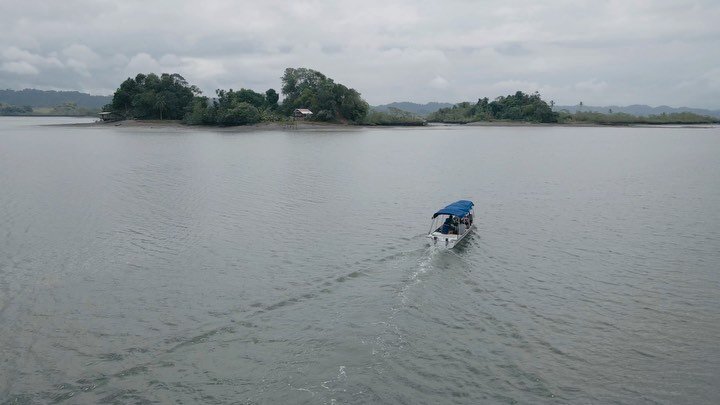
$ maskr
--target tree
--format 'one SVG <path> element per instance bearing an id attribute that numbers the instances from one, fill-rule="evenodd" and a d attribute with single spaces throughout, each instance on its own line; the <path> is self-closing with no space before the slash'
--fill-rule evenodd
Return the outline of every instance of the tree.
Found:
<path id="1" fill-rule="evenodd" d="M 305 68 L 287 68 L 282 78 L 282 92 L 285 98 L 282 104 L 282 110 L 287 114 L 298 108 L 308 108 L 315 112 L 314 119 L 326 121 L 349 121 L 358 122 L 366 116 L 370 106 L 361 98 L 360 93 L 355 90 L 335 82 L 318 71 Z"/>
<path id="2" fill-rule="evenodd" d="M 487 98 L 479 99 L 477 103 L 473 105 L 467 102 L 459 103 L 451 108 L 441 109 L 429 116 L 428 120 L 432 121 L 462 123 L 477 121 L 500 120 L 537 122 L 549 123 L 558 121 L 559 114 L 552 111 L 552 107 L 542 100 L 539 93 L 528 94 L 518 91 L 516 93 L 506 96 L 501 96 L 490 102 Z"/>
<path id="3" fill-rule="evenodd" d="M 155 106 L 159 113 L 160 119 L 160 120 L 164 119 L 162 114 L 167 105 L 165 98 L 161 95 L 156 97 Z"/>
<path id="4" fill-rule="evenodd" d="M 245 102 L 257 108 L 262 107 L 265 103 L 265 96 L 250 89 L 243 88 L 234 94 L 234 96 L 237 102 Z"/>
<path id="5" fill-rule="evenodd" d="M 208 98 L 204 97 L 196 96 L 193 100 L 190 107 L 188 111 L 183 118 L 183 122 L 190 125 L 215 124 L 215 120 L 213 116 L 211 120 L 209 117 Z"/>
<path id="6" fill-rule="evenodd" d="M 155 118 L 180 119 L 190 110 L 193 99 L 201 94 L 196 86 L 189 85 L 185 79 L 177 73 L 171 74 L 164 73 L 159 76 L 153 73 L 145 75 L 141 73 L 132 78 L 126 79 L 114 93 L 112 102 L 109 107 L 112 112 L 125 117 L 135 117 L 139 119 L 151 119 Z"/>
<path id="7" fill-rule="evenodd" d="M 246 102 L 240 102 L 218 113 L 217 122 L 218 124 L 223 126 L 246 125 L 256 123 L 260 121 L 260 114 L 257 108 Z"/>
<path id="8" fill-rule="evenodd" d="M 369 108 L 368 103 L 364 101 L 356 90 L 346 88 L 345 86 L 339 85 L 341 94 L 339 96 L 340 100 L 339 111 L 340 115 L 344 118 L 355 122 L 359 121 L 367 115 Z"/>
<path id="9" fill-rule="evenodd" d="M 0 103 L 0 115 L 12 116 L 13 115 L 27 115 L 33 113 L 33 108 L 30 106 L 18 106 Z"/>
<path id="10" fill-rule="evenodd" d="M 274 89 L 270 88 L 265 93 L 265 102 L 266 106 L 272 110 L 274 110 L 278 108 L 279 95 Z"/>

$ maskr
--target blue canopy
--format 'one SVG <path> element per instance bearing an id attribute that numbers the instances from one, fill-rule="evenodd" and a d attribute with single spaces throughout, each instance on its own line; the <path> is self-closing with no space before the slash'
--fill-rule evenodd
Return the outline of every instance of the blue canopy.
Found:
<path id="1" fill-rule="evenodd" d="M 468 200 L 460 200 L 450 204 L 437 212 L 433 215 L 433 219 L 439 215 L 451 215 L 459 217 L 463 217 L 467 215 L 473 207 L 474 203 Z"/>

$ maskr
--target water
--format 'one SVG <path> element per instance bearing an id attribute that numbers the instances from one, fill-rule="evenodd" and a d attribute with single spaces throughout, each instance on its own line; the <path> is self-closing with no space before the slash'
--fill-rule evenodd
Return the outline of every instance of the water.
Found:
<path id="1" fill-rule="evenodd" d="M 421 403 L 720 403 L 720 273 L 720 128 L 559 128 L 471 127 L 266 132 L 40 126 L 59 119 L 0 118 L 0 403 Z M 478 230 L 457 249 L 449 252 L 431 250 L 424 238 L 432 211 L 461 197 L 475 200 Z"/>

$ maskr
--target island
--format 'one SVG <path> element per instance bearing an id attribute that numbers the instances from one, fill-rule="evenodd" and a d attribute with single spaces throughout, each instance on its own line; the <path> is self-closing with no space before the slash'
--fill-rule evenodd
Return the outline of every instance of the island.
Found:
<path id="1" fill-rule="evenodd" d="M 508 123 L 558 124 L 571 125 L 653 125 L 676 124 L 711 124 L 720 123 L 720 119 L 713 117 L 687 112 L 642 116 L 637 116 L 625 113 L 614 113 L 610 110 L 607 114 L 594 111 L 586 111 L 578 110 L 572 113 L 566 110 L 556 112 L 552 109 L 554 102 L 547 103 L 543 100 L 538 92 L 531 94 L 526 94 L 518 90 L 515 94 L 497 97 L 493 102 L 486 98 L 479 99 L 476 103 L 462 102 L 451 107 L 441 108 L 427 117 L 428 121 L 435 122 L 460 124 L 481 123 L 493 123 L 497 124 Z"/>
<path id="2" fill-rule="evenodd" d="M 553 110 L 554 101 L 546 102 L 538 92 L 528 94 L 521 91 L 491 100 L 487 97 L 479 98 L 477 102 L 461 102 L 423 116 L 396 108 L 372 109 L 358 91 L 337 82 L 316 70 L 301 67 L 285 69 L 282 79 L 282 102 L 278 92 L 271 88 L 262 93 L 249 89 L 218 89 L 212 98 L 203 95 L 197 86 L 189 84 L 180 74 L 140 74 L 124 81 L 112 96 L 112 102 L 103 108 L 103 118 L 109 120 L 171 120 L 182 124 L 227 127 L 269 123 L 292 125 L 298 122 L 372 126 L 381 125 L 404 126 L 425 125 L 429 123 L 495 125 L 611 125 L 712 124 L 720 122 L 717 118 L 687 112 L 644 116 L 636 116 L 624 113 L 605 113 L 578 110 L 574 112 Z"/>
<path id="3" fill-rule="evenodd" d="M 271 128 L 281 126 L 421 126 L 435 123 L 450 125 L 621 125 L 718 124 L 720 120 L 717 116 L 703 115 L 703 110 L 636 115 L 607 108 L 607 112 L 598 111 L 597 107 L 583 107 L 582 102 L 577 106 L 556 107 L 554 101 L 546 102 L 537 91 L 529 94 L 521 91 L 491 99 L 487 97 L 478 98 L 476 102 L 414 104 L 410 103 L 394 103 L 383 106 L 371 107 L 356 90 L 338 82 L 316 70 L 302 67 L 284 69 L 280 94 L 273 87 L 261 93 L 251 89 L 217 89 L 213 97 L 204 96 L 198 87 L 189 83 L 179 73 L 140 73 L 123 81 L 112 96 L 93 96 L 76 92 L 62 92 L 27 89 L 20 91 L 0 90 L 0 115 L 32 116 L 45 115 L 68 116 L 99 116 L 103 122 L 112 122 L 116 125 L 167 125 L 227 127 L 247 126 Z"/>
<path id="4" fill-rule="evenodd" d="M 213 98 L 205 97 L 196 86 L 189 84 L 180 74 L 140 74 L 123 82 L 113 95 L 112 102 L 103 108 L 106 119 L 163 120 L 175 120 L 187 125 L 222 126 L 237 126 L 264 123 L 290 123 L 298 120 L 349 125 L 422 125 L 426 122 L 422 118 L 401 111 L 373 112 L 357 90 L 336 82 L 320 72 L 306 68 L 286 68 L 282 77 L 282 92 L 284 99 L 280 102 L 280 94 L 272 87 L 263 93 L 248 89 L 217 89 Z"/>

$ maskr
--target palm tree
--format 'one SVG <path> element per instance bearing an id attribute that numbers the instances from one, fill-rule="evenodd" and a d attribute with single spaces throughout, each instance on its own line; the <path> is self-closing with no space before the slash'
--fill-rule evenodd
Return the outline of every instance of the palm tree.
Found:
<path id="1" fill-rule="evenodd" d="M 164 97 L 160 96 L 158 96 L 156 101 L 154 107 L 158 110 L 160 115 L 160 119 L 163 120 L 163 111 L 166 107 L 166 102 Z"/>

